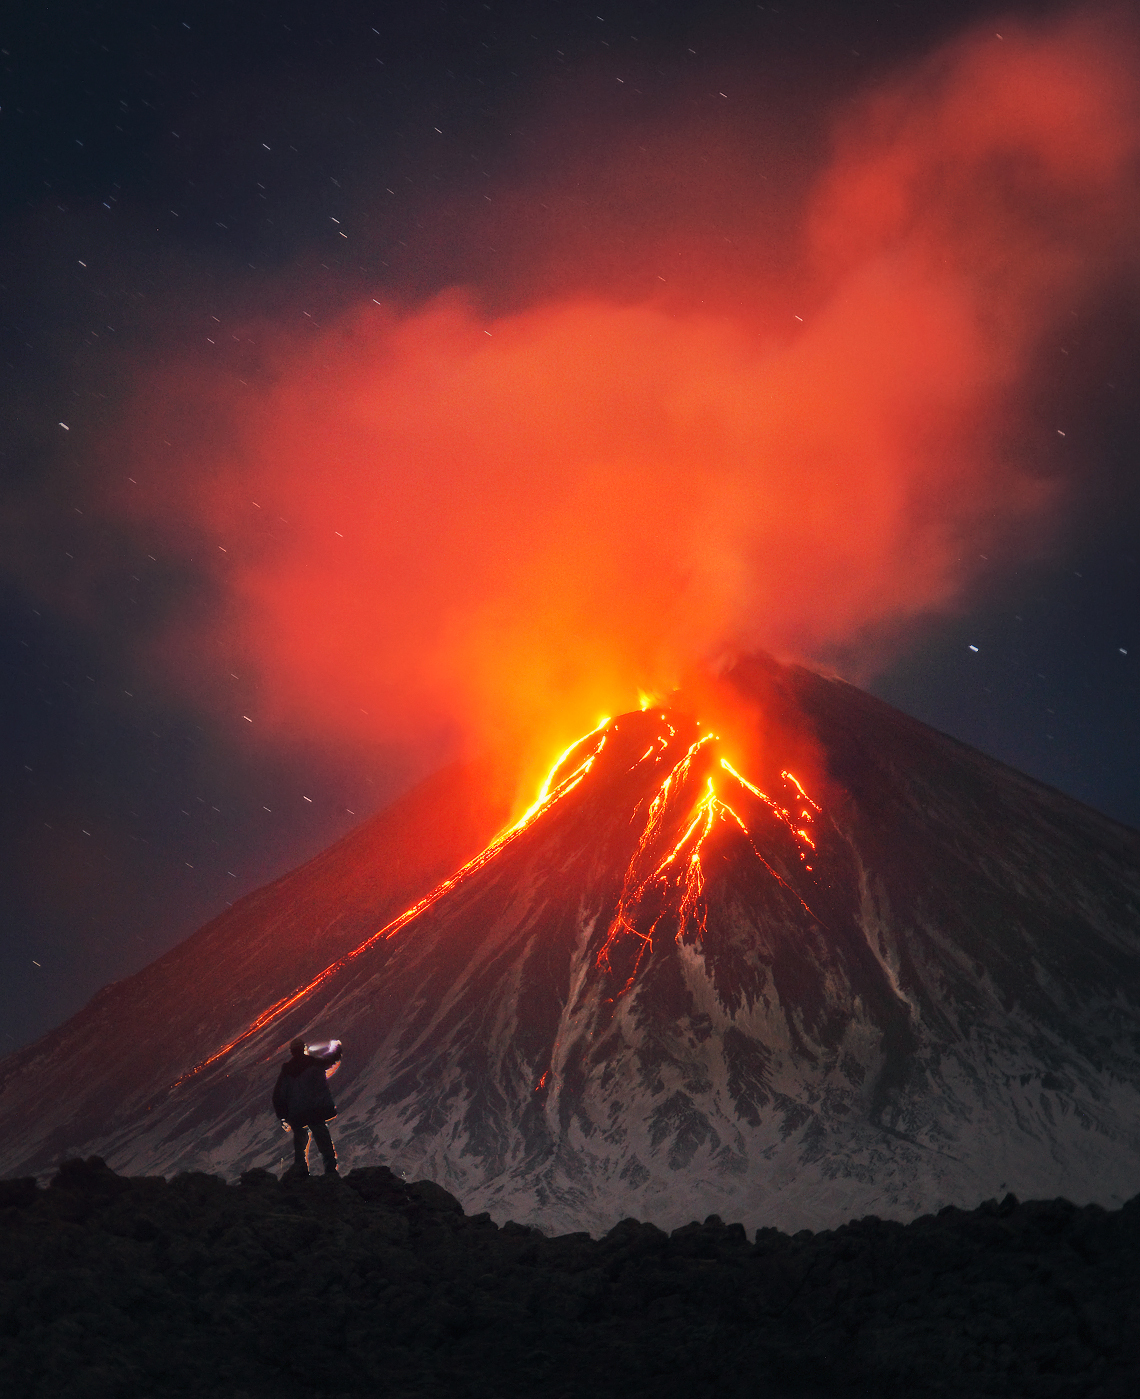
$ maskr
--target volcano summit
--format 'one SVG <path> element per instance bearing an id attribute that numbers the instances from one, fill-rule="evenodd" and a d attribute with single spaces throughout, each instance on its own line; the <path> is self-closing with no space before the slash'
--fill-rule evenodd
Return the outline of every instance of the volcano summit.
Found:
<path id="1" fill-rule="evenodd" d="M 335 1139 L 345 1165 L 378 1163 L 439 1182 L 473 1208 L 555 1229 L 603 1229 L 629 1214 L 669 1227 L 709 1213 L 787 1228 L 831 1226 L 867 1211 L 899 1218 L 1004 1192 L 1121 1204 L 1140 1185 L 1140 836 L 832 679 L 751 660 L 724 680 L 741 707 L 790 717 L 811 740 L 811 770 L 792 774 L 774 754 L 747 764 L 684 708 L 651 708 L 609 720 L 564 753 L 533 809 L 479 852 L 457 812 L 476 775 L 456 769 L 270 889 L 252 895 L 150 968 L 102 993 L 77 1018 L 0 1065 L 1 1170 L 43 1170 L 64 1155 L 99 1153 L 119 1172 L 236 1171 L 279 1163 L 267 1101 L 276 1062 L 291 1037 L 344 1039 Z M 374 924 L 333 918 L 297 962 L 298 910 L 337 905 L 337 888 L 369 886 Z M 139 1053 L 104 1054 L 117 1025 L 152 1025 L 141 1074 Z M 398 893 L 420 901 L 394 919 L 393 850 L 424 847 Z M 459 870 L 432 886 L 444 829 Z M 231 1006 L 210 1003 L 217 985 L 236 987 Z M 288 966 L 312 967 L 290 985 Z"/>

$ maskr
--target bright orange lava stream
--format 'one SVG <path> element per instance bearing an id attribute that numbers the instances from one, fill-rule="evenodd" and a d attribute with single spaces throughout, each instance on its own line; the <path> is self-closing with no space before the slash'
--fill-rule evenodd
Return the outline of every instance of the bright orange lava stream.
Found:
<path id="1" fill-rule="evenodd" d="M 653 937 L 662 921 L 670 917 L 676 920 L 675 940 L 679 942 L 691 925 L 702 939 L 707 931 L 707 909 L 702 898 L 705 885 L 701 856 L 702 848 L 719 821 L 731 821 L 740 829 L 757 859 L 774 879 L 792 894 L 811 917 L 816 915 L 756 848 L 747 825 L 734 808 L 717 793 L 712 775 L 706 778 L 706 789 L 681 836 L 647 874 L 643 872 L 645 859 L 664 826 L 667 809 L 674 793 L 684 786 L 695 758 L 704 745 L 718 741 L 717 735 L 709 733 L 695 742 L 662 782 L 650 806 L 646 826 L 627 871 L 618 906 L 595 965 L 612 972 L 611 954 L 623 937 L 632 936 L 641 943 L 632 971 L 617 996 L 623 995 L 631 989 L 646 953 L 652 949 Z M 800 845 L 814 851 L 815 845 L 806 828 L 813 818 L 805 806 L 799 815 L 805 825 L 797 827 L 789 813 L 744 777 L 722 756 L 718 765 L 744 789 L 770 809 Z M 661 911 L 654 917 L 647 932 L 638 931 L 635 920 L 636 910 L 653 890 L 668 894 L 671 885 L 680 897 L 671 903 L 663 898 Z M 805 803 L 820 811 L 791 773 L 784 772 L 780 775 L 793 785 Z M 806 854 L 801 847 L 800 857 L 809 871 Z"/>
<path id="2" fill-rule="evenodd" d="M 329 978 L 356 959 L 381 939 L 390 939 L 413 919 L 485 866 L 542 815 L 576 787 L 587 775 L 606 743 L 606 734 L 602 731 L 609 720 L 606 716 L 593 731 L 568 746 L 554 763 L 540 789 L 536 800 L 513 825 L 500 832 L 487 847 L 450 877 L 437 885 L 423 898 L 290 995 L 275 1002 L 240 1034 L 171 1084 L 171 1090 L 176 1089 L 224 1057 L 297 1003 Z M 570 773 L 554 784 L 554 779 L 573 752 L 595 738 L 595 742 L 586 755 Z"/>
<path id="3" fill-rule="evenodd" d="M 610 954 L 623 936 L 633 936 L 641 942 L 633 969 L 619 995 L 630 989 L 659 924 L 669 914 L 676 918 L 678 943 L 691 924 L 702 938 L 707 930 L 701 849 L 720 821 L 732 822 L 743 834 L 760 864 L 813 915 L 809 907 L 757 850 L 745 821 L 717 792 L 711 775 L 705 779 L 705 792 L 690 813 L 684 831 L 646 873 L 642 873 L 685 797 L 684 789 L 702 750 L 719 739 L 710 732 L 694 742 L 659 784 L 648 809 L 645 826 L 627 870 L 617 908 L 595 965 L 610 972 Z M 417 902 L 300 988 L 267 1008 L 244 1031 L 179 1078 L 170 1088 L 176 1089 L 232 1052 L 381 940 L 393 938 L 406 925 L 483 868 L 584 780 L 607 744 L 607 717 L 591 732 L 567 747 L 554 763 L 530 808 L 512 825 L 501 832 L 480 853 Z M 789 813 L 755 786 L 722 757 L 718 765 L 740 788 L 765 805 L 794 837 L 807 870 L 807 851 L 816 849 L 807 829 L 813 819 L 809 808 L 820 810 L 790 773 L 781 774 L 803 801 L 798 828 Z M 671 889 L 680 896 L 672 901 L 666 898 L 646 933 L 638 931 L 635 920 L 637 908 L 652 890 L 667 896 Z M 660 734 L 633 766 L 662 757 L 670 741 Z M 577 755 L 578 761 L 567 774 L 559 775 Z M 661 715 L 672 738 L 677 730 Z"/>

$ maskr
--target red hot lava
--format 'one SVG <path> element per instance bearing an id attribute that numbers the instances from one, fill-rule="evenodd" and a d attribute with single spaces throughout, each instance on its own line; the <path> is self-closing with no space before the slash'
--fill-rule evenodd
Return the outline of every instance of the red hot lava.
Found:
<path id="1" fill-rule="evenodd" d="M 681 718 L 660 712 L 662 730 L 637 763 L 653 770 L 655 789 L 638 803 L 634 818 L 644 822 L 637 848 L 626 872 L 621 894 L 597 959 L 597 967 L 616 976 L 615 960 L 633 946 L 633 963 L 618 994 L 625 994 L 633 985 L 644 957 L 653 951 L 654 937 L 670 934 L 676 942 L 702 942 L 707 928 L 704 861 L 709 850 L 723 842 L 725 836 L 743 838 L 756 862 L 811 914 L 811 909 L 766 858 L 758 842 L 756 814 L 762 808 L 766 826 L 774 817 L 794 840 L 801 863 L 811 872 L 810 855 L 816 848 L 809 829 L 819 809 L 789 772 L 781 773 L 781 783 L 798 808 L 797 817 L 740 774 L 722 753 L 720 736 L 709 731 L 694 739 L 678 759 L 674 743 Z"/>
<path id="2" fill-rule="evenodd" d="M 184 1075 L 173 1087 L 188 1081 L 297 1006 L 380 941 L 415 934 L 415 920 L 480 873 L 532 830 L 539 829 L 584 785 L 585 800 L 592 798 L 587 781 L 600 759 L 609 768 L 598 790 L 607 803 L 612 802 L 615 778 L 629 804 L 629 824 L 641 830 L 595 962 L 596 969 L 614 980 L 617 998 L 631 990 L 644 959 L 653 952 L 655 938 L 671 936 L 676 943 L 701 943 L 706 933 L 705 860 L 723 853 L 726 840 L 744 840 L 751 859 L 813 918 L 812 910 L 776 865 L 780 858 L 770 849 L 775 831 L 784 858 L 790 849 L 807 872 L 816 847 L 810 828 L 820 809 L 789 771 L 780 774 L 784 806 L 740 774 L 722 753 L 722 739 L 685 715 L 665 710 L 635 713 L 607 720 L 564 750 L 548 773 L 531 807 L 470 861 L 413 905 L 297 990 L 270 1006 L 240 1034 Z M 648 739 L 638 757 L 630 749 Z"/>

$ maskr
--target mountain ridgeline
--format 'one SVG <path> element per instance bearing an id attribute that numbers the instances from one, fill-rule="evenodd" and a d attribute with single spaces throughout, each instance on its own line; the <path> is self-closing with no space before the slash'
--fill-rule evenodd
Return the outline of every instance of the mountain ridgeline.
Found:
<path id="1" fill-rule="evenodd" d="M 630 1215 L 670 1228 L 709 1214 L 783 1228 L 830 1227 L 864 1213 L 900 1218 L 1007 1193 L 1121 1205 L 1140 1185 L 1140 836 L 835 680 L 755 658 L 720 682 L 767 730 L 748 763 L 681 704 L 611 719 L 565 755 L 542 802 L 523 822 L 487 844 L 503 815 L 470 768 L 443 774 L 313 862 L 249 899 L 137 977 L 109 988 L 73 1021 L 0 1065 L 1 1170 L 43 1172 L 65 1156 L 98 1153 L 120 1172 L 239 1172 L 279 1165 L 285 1152 L 267 1104 L 276 1061 L 294 1035 L 345 1041 L 335 1136 L 345 1166 L 377 1164 L 440 1183 L 470 1208 L 554 1230 L 604 1230 Z M 146 1025 L 155 1042 L 107 1064 L 99 1050 L 111 1026 Z M 803 734 L 808 767 L 787 768 L 773 733 Z M 208 950 L 208 982 L 183 977 Z"/>

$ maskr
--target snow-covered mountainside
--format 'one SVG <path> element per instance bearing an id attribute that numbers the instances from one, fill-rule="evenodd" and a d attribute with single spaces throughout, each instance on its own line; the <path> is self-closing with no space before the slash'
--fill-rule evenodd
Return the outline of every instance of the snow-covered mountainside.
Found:
<path id="1" fill-rule="evenodd" d="M 68 1114 L 101 1052 L 96 1032 L 64 1029 L 1 1065 L 2 1170 L 44 1169 L 64 1153 L 100 1153 L 118 1172 L 223 1171 L 278 1164 L 286 1145 L 267 1104 L 276 1064 L 291 1036 L 345 1041 L 334 1136 L 346 1165 L 381 1163 L 438 1181 L 474 1209 L 559 1230 L 604 1228 L 631 1214 L 667 1227 L 712 1213 L 754 1225 L 825 1227 L 868 1212 L 899 1218 L 1004 1192 L 1118 1204 L 1140 1188 L 1140 837 L 837 681 L 754 660 L 726 680 L 744 701 L 811 736 L 814 761 L 793 776 L 769 739 L 751 765 L 681 708 L 647 710 L 613 719 L 566 754 L 540 807 L 402 917 L 285 984 L 279 967 L 257 1007 L 164 1043 L 153 989 L 126 983 L 103 994 L 126 1025 L 143 1015 L 154 1037 L 101 1088 L 106 1115 Z M 184 986 L 179 994 L 203 1005 L 227 979 L 227 957 L 254 971 L 265 936 L 249 916 L 232 948 L 217 946 L 213 986 Z M 291 876 L 297 898 L 321 879 L 316 862 Z"/>

